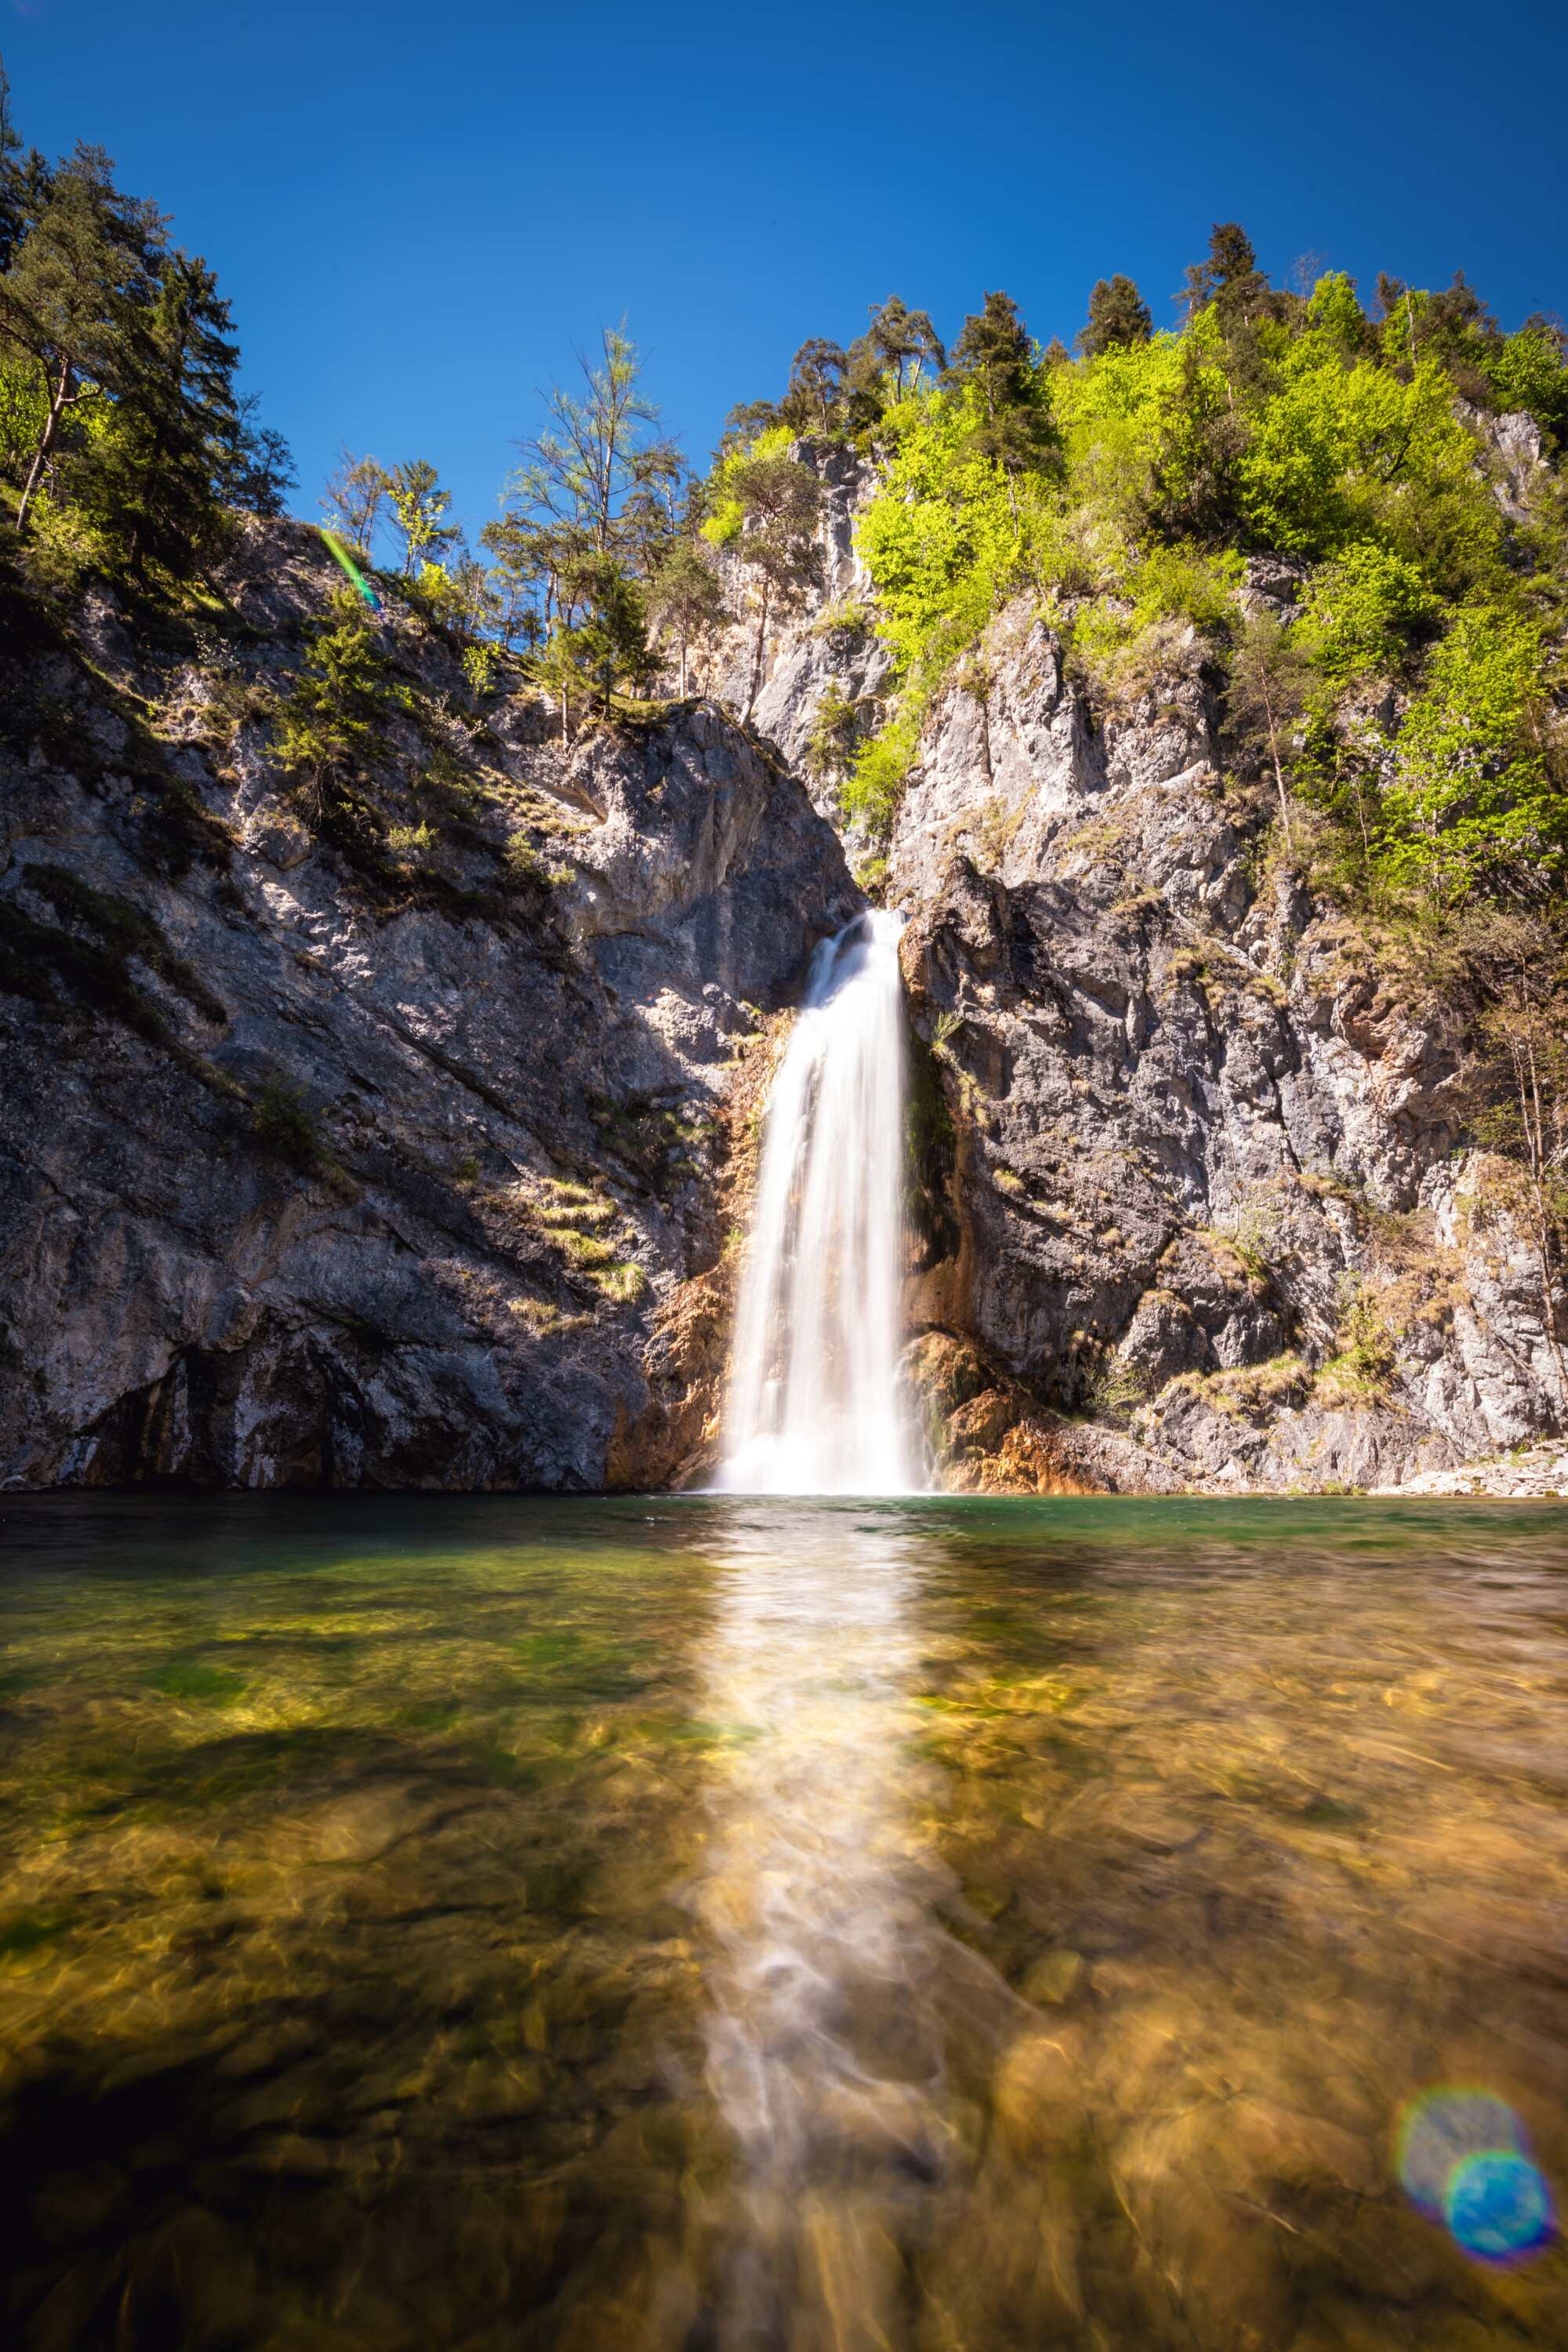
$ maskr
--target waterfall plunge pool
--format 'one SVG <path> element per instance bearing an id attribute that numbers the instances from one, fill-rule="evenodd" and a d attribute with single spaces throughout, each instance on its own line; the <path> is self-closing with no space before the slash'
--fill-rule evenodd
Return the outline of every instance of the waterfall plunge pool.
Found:
<path id="1" fill-rule="evenodd" d="M 1568 2342 L 1568 2273 L 1551 2204 L 1568 2189 L 1568 1538 L 1552 1505 L 1096 1501 L 7 1496 L 0 1511 L 5 1842 L 0 1902 L 5 2262 L 9 2341 L 30 2347 L 694 2352 L 980 2352 L 1023 2346 L 1454 2351 Z"/>

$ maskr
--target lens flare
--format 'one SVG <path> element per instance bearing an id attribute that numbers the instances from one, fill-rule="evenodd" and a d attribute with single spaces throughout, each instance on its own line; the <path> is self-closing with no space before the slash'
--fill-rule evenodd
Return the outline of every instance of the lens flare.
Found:
<path id="1" fill-rule="evenodd" d="M 1553 2214 L 1548 2184 L 1530 2156 L 1521 2125 L 1506 2102 L 1479 2086 L 1442 2085 L 1425 2091 L 1405 2109 L 1399 2134 L 1398 2166 L 1401 2183 L 1418 2209 L 1431 2221 L 1444 2222 L 1461 2249 L 1481 2260 L 1507 2263 L 1536 2251 L 1552 2232 Z"/>
<path id="2" fill-rule="evenodd" d="M 1535 2165 L 1517 2151 L 1495 2150 L 1468 2156 L 1461 2160 L 1451 2176 L 1445 2202 L 1445 2218 L 1457 2242 L 1468 2252 L 1489 2262 L 1508 2262 L 1537 2250 L 1551 2233 L 1553 2215 L 1546 2182 Z"/>
<path id="3" fill-rule="evenodd" d="M 320 533 L 328 550 L 373 611 L 379 613 L 381 608 L 378 598 L 342 546 L 329 530 L 319 526 Z"/>

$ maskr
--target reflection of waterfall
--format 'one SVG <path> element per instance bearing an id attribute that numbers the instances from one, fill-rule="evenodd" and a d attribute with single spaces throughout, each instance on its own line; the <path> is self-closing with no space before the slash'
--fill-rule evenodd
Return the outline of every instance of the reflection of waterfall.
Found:
<path id="1" fill-rule="evenodd" d="M 921 1800 L 938 1793 L 911 1750 L 921 1724 L 911 1696 L 923 1650 L 917 1610 L 920 1538 L 842 1503 L 784 1515 L 765 1505 L 732 1527 L 705 1665 L 704 1706 L 728 1734 L 712 1797 L 714 1836 L 693 1900 L 710 1942 L 708 2079 L 741 2156 L 744 2216 L 717 2333 L 725 2352 L 779 2347 L 884 2347 L 900 2340 L 897 2246 L 944 2171 L 948 2137 L 938 1979 L 960 1955 L 932 1926 L 931 1901 L 949 1885 L 918 1828 Z"/>
<path id="2" fill-rule="evenodd" d="M 871 911 L 817 949 L 802 1012 L 770 1102 L 750 1254 L 742 1285 L 730 1404 L 729 1454 L 720 1483 L 734 1490 L 779 1493 L 889 1493 L 911 1486 L 910 1444 L 896 1387 L 902 1248 L 904 1055 L 902 997 L 897 947 L 901 918 Z"/>

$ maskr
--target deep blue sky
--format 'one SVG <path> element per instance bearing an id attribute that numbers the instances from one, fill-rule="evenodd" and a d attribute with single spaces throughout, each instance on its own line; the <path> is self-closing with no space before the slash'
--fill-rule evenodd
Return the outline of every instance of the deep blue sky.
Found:
<path id="1" fill-rule="evenodd" d="M 471 529 L 492 514 L 515 439 L 537 424 L 536 391 L 623 314 L 642 348 L 649 386 L 691 457 L 704 458 L 731 403 L 781 391 L 794 348 L 811 333 L 848 340 L 889 291 L 929 310 L 950 338 L 986 288 L 1005 287 L 1042 341 L 1076 332 L 1096 275 L 1132 274 L 1163 324 L 1184 262 L 1200 257 L 1213 220 L 1239 217 L 1277 278 L 1306 250 L 1371 282 L 1380 266 L 1425 285 L 1464 268 L 1510 327 L 1533 308 L 1568 310 L 1560 131 L 1568 11 L 1541 0 L 1262 6 L 999 0 L 984 9 L 847 0 L 833 7 L 564 5 L 214 0 L 0 0 L 5 59 L 23 139 L 58 152 L 80 136 L 110 149 L 122 185 L 173 212 L 174 236 L 215 266 L 236 310 L 248 385 L 293 445 L 302 479 L 291 504 L 310 516 L 336 445 L 437 463 Z"/>

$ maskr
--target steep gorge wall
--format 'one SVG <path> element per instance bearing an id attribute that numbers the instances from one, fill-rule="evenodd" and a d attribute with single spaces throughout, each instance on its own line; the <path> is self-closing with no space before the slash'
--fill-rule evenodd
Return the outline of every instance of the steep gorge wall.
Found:
<path id="1" fill-rule="evenodd" d="M 289 523 L 249 529 L 225 583 L 236 618 L 222 646 L 160 642 L 98 598 L 9 657 L 4 681 L 0 999 L 6 1119 L 0 1160 L 0 1476 L 17 1487 L 64 1483 L 590 1486 L 690 1483 L 712 1465 L 745 1187 L 778 1010 L 794 1002 L 811 947 L 862 904 L 830 824 L 837 800 L 804 757 L 825 694 L 875 698 L 889 682 L 852 534 L 872 479 L 864 460 L 807 448 L 829 482 L 824 586 L 812 609 L 771 637 L 752 727 L 739 726 L 751 649 L 739 627 L 698 654 L 699 695 L 647 727 L 590 730 L 563 751 L 552 713 L 522 694 L 476 699 L 441 638 L 394 611 L 382 640 L 411 687 L 381 781 L 390 808 L 459 811 L 387 886 L 368 888 L 271 768 L 260 704 L 287 685 L 332 578 L 316 535 Z M 1169 631 L 1148 674 L 1116 695 L 1069 671 L 1053 633 L 1024 604 L 1004 614 L 931 711 L 886 853 L 885 897 L 902 908 L 915 1077 L 910 1378 L 947 1483 L 961 1486 L 1266 1488 L 1392 1484 L 1521 1442 L 1562 1418 L 1534 1264 L 1465 1137 L 1459 1024 L 1383 989 L 1351 927 L 1266 859 L 1267 797 L 1226 771 L 1199 643 Z M 317 1147 L 290 1152 L 262 1115 L 275 1087 L 297 1088 Z M 1290 568 L 1262 562 L 1247 593 L 1288 603 Z"/>
<path id="2" fill-rule="evenodd" d="M 968 1384 L 1025 1387 L 978 1447 L 967 1444 L 946 1351 L 917 1348 L 914 1360 L 955 1482 L 984 1478 L 986 1455 L 1029 1405 L 1085 1412 L 1123 1433 L 1098 1467 L 1106 1483 L 1272 1487 L 1392 1484 L 1521 1442 L 1560 1419 L 1559 1386 L 1532 1251 L 1491 1195 L 1496 1165 L 1465 1148 L 1461 1023 L 1439 1005 L 1419 1015 L 1382 987 L 1349 923 L 1310 899 L 1289 864 L 1264 870 L 1268 794 L 1226 774 L 1198 643 L 1171 632 L 1155 673 L 1115 699 L 1066 676 L 1057 638 L 1023 603 L 997 619 L 964 676 L 932 705 L 889 845 L 886 897 L 910 912 L 904 961 L 915 1025 L 934 1055 L 954 1132 L 952 1248 L 910 1282 L 911 1321 L 974 1343 Z"/>
<path id="3" fill-rule="evenodd" d="M 1140 674 L 1119 688 L 1066 668 L 1062 645 L 1026 600 L 1000 615 L 931 710 L 896 818 L 885 851 L 881 895 L 910 916 L 903 950 L 917 1059 L 916 1261 L 909 1289 L 911 1380 L 950 1485 L 1249 1488 L 1395 1486 L 1522 1443 L 1565 1420 L 1533 1248 L 1506 1208 L 1506 1171 L 1468 1144 L 1463 1009 L 1383 982 L 1352 921 L 1310 897 L 1292 861 L 1270 858 L 1271 793 L 1231 771 L 1203 645 L 1191 629 L 1163 628 Z M 869 461 L 802 444 L 826 489 L 824 583 L 805 614 L 770 640 L 755 719 L 798 767 L 826 696 L 873 700 L 892 684 L 852 531 L 875 483 Z M 1297 608 L 1301 566 L 1254 557 L 1241 602 L 1289 618 Z M 1540 463 L 1540 436 L 1525 418 L 1480 422 L 1517 473 Z M 711 664 L 727 695 L 743 698 L 751 677 L 743 643 L 731 631 Z M 817 806 L 840 821 L 832 782 L 805 774 Z"/>
<path id="4" fill-rule="evenodd" d="M 333 577 L 315 533 L 284 523 L 250 530 L 226 583 L 236 619 L 221 646 L 173 646 L 131 630 L 103 598 L 12 647 L 1 682 L 0 1042 L 5 1103 L 0 1167 L 0 1481 L 15 1488 L 96 1483 L 598 1487 L 617 1425 L 643 1412 L 645 1335 L 660 1301 L 723 1251 L 712 1192 L 727 1081 L 762 1013 L 791 999 L 813 946 L 859 905 L 834 835 L 767 745 L 700 700 L 640 730 L 591 730 L 565 752 L 548 712 L 523 697 L 477 703 L 441 639 L 394 612 L 381 641 L 411 686 L 380 782 L 387 802 L 459 814 L 375 887 L 312 830 L 308 797 L 282 790 L 247 709 L 286 687 Z"/>

